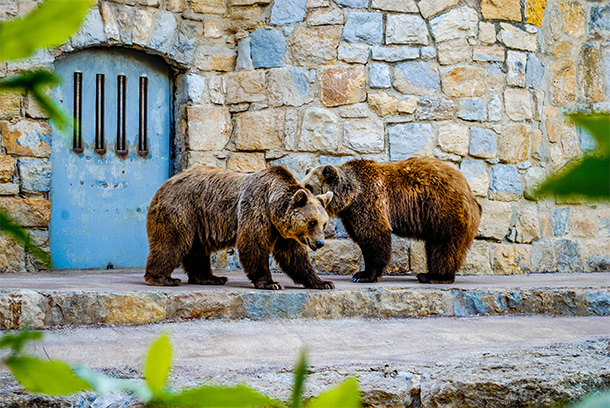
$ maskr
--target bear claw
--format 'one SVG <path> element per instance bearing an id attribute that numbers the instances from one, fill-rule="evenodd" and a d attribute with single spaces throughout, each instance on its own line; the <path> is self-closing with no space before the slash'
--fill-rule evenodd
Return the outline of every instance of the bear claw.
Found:
<path id="1" fill-rule="evenodd" d="M 257 283 L 256 282 L 255 287 L 259 289 L 276 290 L 282 290 L 285 288 L 279 283 L 275 282 L 271 281 L 272 282 Z"/>
<path id="2" fill-rule="evenodd" d="M 369 276 L 361 272 L 358 273 L 354 274 L 352 278 L 352 281 L 356 283 L 371 283 L 377 281 L 375 280 Z"/>
<path id="3" fill-rule="evenodd" d="M 189 284 L 210 285 L 225 285 L 228 280 L 228 278 L 226 277 L 213 276 L 206 278 L 202 279 L 198 278 L 189 278 L 188 282 Z"/>

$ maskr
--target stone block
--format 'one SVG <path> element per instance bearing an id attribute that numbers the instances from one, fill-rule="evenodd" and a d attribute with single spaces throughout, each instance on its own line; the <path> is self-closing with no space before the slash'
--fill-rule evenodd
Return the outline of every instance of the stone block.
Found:
<path id="1" fill-rule="evenodd" d="M 428 273 L 427 266 L 427 258 L 425 248 L 425 243 L 422 241 L 411 241 L 410 248 L 410 270 L 412 274 L 424 273 Z"/>
<path id="2" fill-rule="evenodd" d="M 368 7 L 369 1 L 370 0 L 334 0 L 336 3 L 342 6 L 353 8 L 364 8 Z"/>
<path id="3" fill-rule="evenodd" d="M 304 112 L 302 129 L 298 145 L 298 150 L 309 151 L 319 151 L 331 153 L 335 152 L 339 145 L 339 136 L 340 128 L 338 123 L 339 119 L 332 111 L 323 108 L 311 107 Z"/>
<path id="4" fill-rule="evenodd" d="M 610 3 L 605 5 L 594 6 L 591 8 L 589 28 L 591 34 L 598 34 L 603 37 L 607 37 L 610 33 Z"/>
<path id="5" fill-rule="evenodd" d="M 493 270 L 495 275 L 505 275 L 526 274 L 532 271 L 531 252 L 531 245 L 500 244 L 494 244 Z"/>
<path id="6" fill-rule="evenodd" d="M 579 241 L 581 248 L 581 255 L 585 265 L 585 271 L 589 272 L 605 272 L 610 270 L 610 246 L 610 239 L 606 238 L 598 239 L 593 239 L 581 240 Z M 606 300 L 606 304 L 608 304 L 608 300 Z"/>
<path id="7" fill-rule="evenodd" d="M 421 58 L 426 59 L 431 59 L 436 58 L 437 53 L 436 52 L 436 48 L 431 46 L 425 46 L 427 47 L 422 47 L 420 50 L 421 54 Z"/>
<path id="8" fill-rule="evenodd" d="M 189 140 L 189 146 L 191 150 L 210 151 L 223 150 L 228 141 L 232 131 L 231 117 L 228 109 L 212 106 L 189 106 L 187 109 L 187 133 Z"/>
<path id="9" fill-rule="evenodd" d="M 317 67 L 320 65 L 325 65 L 337 59 L 337 50 L 341 33 L 340 27 L 333 26 L 311 27 L 297 26 L 288 38 L 288 44 L 291 55 L 292 64 L 305 67 Z"/>
<path id="10" fill-rule="evenodd" d="M 543 13 L 547 4 L 547 0 L 525 0 L 525 11 L 526 23 L 534 25 L 540 27 L 542 26 Z"/>
<path id="11" fill-rule="evenodd" d="M 326 7 L 330 6 L 330 0 L 308 0 L 307 3 L 307 8 L 315 8 Z"/>
<path id="12" fill-rule="evenodd" d="M 504 89 L 506 84 L 506 74 L 503 70 L 503 64 L 495 63 L 488 63 L 485 70 L 485 74 L 487 85 L 490 90 L 499 91 Z"/>
<path id="13" fill-rule="evenodd" d="M 262 170 L 266 167 L 266 163 L 264 153 L 249 153 L 233 152 L 228 155 L 226 166 L 228 170 L 229 169 L 242 172 L 254 172 Z"/>
<path id="14" fill-rule="evenodd" d="M 523 52 L 509 50 L 507 53 L 506 63 L 508 68 L 508 71 L 506 79 L 508 85 L 520 87 L 525 87 L 525 79 L 527 59 L 527 54 Z"/>
<path id="15" fill-rule="evenodd" d="M 569 214 L 569 224 L 568 228 L 572 237 L 583 238 L 590 238 L 602 236 L 605 231 L 600 231 L 600 223 L 602 227 L 607 220 L 604 220 L 603 213 L 587 206 L 576 206 L 572 207 L 564 207 L 570 209 Z M 608 214 L 608 209 L 605 210 Z"/>
<path id="16" fill-rule="evenodd" d="M 568 59 L 561 60 L 557 60 L 552 62 L 550 66 L 552 78 L 551 87 L 551 95 L 554 104 L 559 105 L 575 101 L 576 97 L 576 72 L 574 62 Z"/>
<path id="17" fill-rule="evenodd" d="M 382 121 L 378 119 L 354 119 L 346 120 L 344 124 L 344 142 L 347 147 L 359 153 L 375 153 L 384 151 L 385 138 L 384 125 Z"/>
<path id="18" fill-rule="evenodd" d="M 581 258 L 579 241 L 575 241 L 566 239 L 559 239 L 553 243 L 553 248 L 558 272 L 563 273 L 567 273 L 582 272 L 584 269 L 582 260 Z"/>
<path id="19" fill-rule="evenodd" d="M 303 21 L 306 13 L 306 0 L 275 0 L 271 9 L 270 25 L 280 26 L 289 25 L 293 25 Z"/>
<path id="20" fill-rule="evenodd" d="M 604 100 L 603 77 L 604 67 L 603 69 L 601 53 L 599 47 L 590 43 L 588 43 L 583 45 L 580 56 L 581 63 L 579 65 L 579 81 L 582 85 L 583 94 L 585 102 L 599 102 Z"/>
<path id="21" fill-rule="evenodd" d="M 339 108 L 339 116 L 343 118 L 363 118 L 371 116 L 371 111 L 367 103 L 362 103 L 358 104 L 350 105 Z"/>
<path id="22" fill-rule="evenodd" d="M 429 41 L 428 38 L 428 30 L 425 22 L 419 15 L 403 14 L 390 14 L 387 16 L 386 31 L 386 35 L 385 40 L 386 44 L 412 44 L 427 45 Z"/>
<path id="23" fill-rule="evenodd" d="M 573 37 L 580 38 L 585 34 L 585 23 L 586 19 L 585 15 L 585 11 L 581 3 L 577 1 L 561 1 L 560 4 L 561 13 L 563 18 L 564 28 L 565 32 Z"/>
<path id="24" fill-rule="evenodd" d="M 51 137 L 52 131 L 51 127 L 47 124 L 35 121 L 21 120 L 16 122 L 0 122 L 0 132 L 3 138 L 4 144 L 7 154 L 15 156 L 23 156 L 47 158 L 51 155 Z"/>
<path id="25" fill-rule="evenodd" d="M 170 50 L 169 51 L 169 56 L 180 63 L 187 64 L 191 62 L 193 58 L 200 38 L 203 32 L 203 26 L 198 22 L 186 20 L 183 20 L 180 25 L 174 39 Z"/>
<path id="26" fill-rule="evenodd" d="M 490 181 L 489 175 L 487 171 L 487 167 L 482 160 L 476 160 L 465 158 L 460 162 L 460 170 L 466 178 L 474 194 L 478 196 L 486 197 L 488 192 Z"/>
<path id="27" fill-rule="evenodd" d="M 553 234 L 558 237 L 566 235 L 570 232 L 570 207 L 565 207 L 561 208 L 556 208 L 553 213 Z"/>
<path id="28" fill-rule="evenodd" d="M 451 10 L 434 18 L 430 21 L 430 25 L 434 39 L 438 43 L 445 41 L 462 38 L 472 38 L 476 37 L 479 20 L 477 11 L 467 6 L 463 6 Z"/>
<path id="29" fill-rule="evenodd" d="M 493 23 L 483 22 L 479 22 L 479 40 L 482 44 L 486 45 L 490 45 L 495 44 L 497 40 L 496 31 L 496 27 Z"/>
<path id="30" fill-rule="evenodd" d="M 226 84 L 226 102 L 230 104 L 249 102 L 263 102 L 266 98 L 266 89 L 265 72 L 262 70 L 255 70 L 253 71 L 242 71 L 228 74 L 225 78 Z"/>
<path id="31" fill-rule="evenodd" d="M 284 129 L 284 125 L 285 115 L 284 111 L 277 109 L 266 109 L 262 110 L 245 112 L 235 118 L 235 145 L 237 149 L 247 151 L 280 149 L 282 146 L 282 140 Z"/>
<path id="32" fill-rule="evenodd" d="M 106 37 L 104 29 L 104 25 L 100 10 L 97 8 L 92 8 L 88 13 L 79 30 L 71 39 L 71 43 L 74 48 L 83 48 L 89 45 L 98 45 L 106 41 Z M 129 29 L 129 37 L 131 37 L 130 31 Z M 126 41 L 126 43 L 130 43 L 130 41 Z"/>
<path id="33" fill-rule="evenodd" d="M 226 166 L 224 160 L 219 159 L 215 154 L 211 152 L 189 151 L 187 161 L 187 168 L 204 165 L 214 167 L 225 168 Z"/>
<path id="34" fill-rule="evenodd" d="M 371 8 L 386 11 L 391 11 L 409 13 L 418 13 L 418 8 L 414 0 L 372 0 Z"/>
<path id="35" fill-rule="evenodd" d="M 493 62 L 498 63 L 504 62 L 505 58 L 505 51 L 504 47 L 500 46 L 493 46 L 489 47 L 473 47 L 472 57 L 473 61 L 489 62 Z"/>
<path id="36" fill-rule="evenodd" d="M 225 32 L 230 33 L 238 33 L 242 31 L 247 32 L 251 32 L 263 28 L 268 28 L 268 8 L 263 5 L 253 5 L 255 6 L 241 7 L 229 7 L 227 16 L 222 19 Z"/>
<path id="37" fill-rule="evenodd" d="M 396 65 L 394 73 L 394 80 L 393 84 L 396 89 L 405 94 L 426 95 L 431 95 L 440 88 L 440 80 L 434 65 L 421 61 L 409 61 Z"/>
<path id="38" fill-rule="evenodd" d="M 201 44 L 198 47 L 195 53 L 194 58 L 193 65 L 203 71 L 213 71 L 228 72 L 233 71 L 236 63 L 237 55 L 235 51 L 223 45 L 221 46 L 209 46 Z"/>
<path id="39" fill-rule="evenodd" d="M 253 64 L 251 54 L 251 38 L 243 38 L 238 42 L 237 51 L 236 66 L 236 70 L 253 70 Z"/>
<path id="40" fill-rule="evenodd" d="M 482 0 L 480 4 L 482 14 L 485 19 L 506 20 L 521 22 L 522 18 L 521 11 L 521 0 Z"/>
<path id="41" fill-rule="evenodd" d="M 488 120 L 496 122 L 502 120 L 502 104 L 501 99 L 497 94 L 493 94 L 490 99 L 488 105 Z"/>
<path id="42" fill-rule="evenodd" d="M 50 200 L 36 198 L 28 199 L 29 198 L 24 199 L 15 197 L 0 197 L 0 209 L 2 209 L 18 223 L 25 227 L 47 227 L 49 223 L 51 215 L 50 204 Z"/>
<path id="43" fill-rule="evenodd" d="M 132 43 L 139 45 L 144 46 L 148 45 L 151 37 L 156 16 L 148 9 L 136 9 L 133 22 Z"/>
<path id="44" fill-rule="evenodd" d="M 213 14 L 222 15 L 226 13 L 227 9 L 225 0 L 187 0 L 189 8 L 195 13 L 208 14 Z"/>
<path id="45" fill-rule="evenodd" d="M 470 130 L 470 141 L 469 152 L 471 156 L 487 159 L 492 159 L 496 157 L 497 153 L 497 145 L 495 135 L 493 131 L 489 129 L 471 127 Z"/>
<path id="46" fill-rule="evenodd" d="M 261 29 L 252 32 L 251 37 L 251 44 L 250 42 L 252 62 L 254 68 L 261 68 L 280 67 L 285 65 L 284 58 L 286 51 L 286 42 L 284 36 L 280 31 L 271 29 Z"/>
<path id="47" fill-rule="evenodd" d="M 482 216 L 478 232 L 479 237 L 494 239 L 500 241 L 504 239 L 507 235 L 511 226 L 511 221 L 513 212 L 513 208 L 512 204 L 508 202 L 485 200 L 480 200 L 480 204 L 482 205 Z"/>
<path id="48" fill-rule="evenodd" d="M 529 54 L 527 61 L 526 67 L 525 84 L 528 88 L 540 89 L 544 75 L 545 71 L 545 66 L 535 54 Z"/>
<path id="49" fill-rule="evenodd" d="M 501 23 L 500 37 L 502 42 L 509 48 L 520 50 L 535 52 L 537 51 L 537 36 L 535 33 L 531 33 L 522 30 L 510 24 L 505 23 Z"/>
<path id="50" fill-rule="evenodd" d="M 107 3 L 102 3 L 100 6 L 100 11 L 101 15 L 104 25 L 104 30 L 106 37 L 109 42 L 120 42 L 121 36 L 116 14 L 115 10 L 116 12 L 118 6 L 113 4 Z"/>
<path id="51" fill-rule="evenodd" d="M 465 99 L 461 99 L 459 103 L 459 108 L 458 117 L 464 120 L 469 121 L 485 121 L 487 118 L 487 109 L 486 104 L 484 99 L 474 98 L 467 98 Z"/>
<path id="52" fill-rule="evenodd" d="M 330 107 L 351 104 L 364 101 L 366 99 L 364 66 L 359 65 L 351 67 L 339 67 L 339 66 L 327 68 L 319 73 L 319 86 L 321 93 L 321 102 L 326 106 Z"/>
<path id="53" fill-rule="evenodd" d="M 557 270 L 554 252 L 552 242 L 546 240 L 532 241 L 531 248 L 531 259 L 534 272 L 539 273 L 552 272 L 556 272 Z"/>
<path id="54" fill-rule="evenodd" d="M 172 40 L 177 29 L 178 23 L 174 13 L 162 11 L 158 16 L 149 43 L 149 47 L 160 52 L 167 52 L 172 44 Z"/>
<path id="55" fill-rule="evenodd" d="M 370 46 L 366 44 L 356 43 L 341 43 L 338 48 L 338 58 L 345 62 L 352 63 L 356 63 L 363 64 L 367 62 L 371 50 Z"/>
<path id="56" fill-rule="evenodd" d="M 418 4 L 419 10 L 424 18 L 428 19 L 433 16 L 445 10 L 458 4 L 458 0 L 421 0 Z"/>
<path id="57" fill-rule="evenodd" d="M 368 95 L 368 103 L 372 110 L 380 116 L 394 115 L 398 113 L 398 100 L 384 92 L 377 93 L 372 93 Z"/>
<path id="58" fill-rule="evenodd" d="M 387 274 L 394 275 L 403 275 L 409 272 L 410 268 L 410 258 L 409 254 L 410 250 L 410 243 L 408 240 L 392 235 L 392 247 L 391 258 L 390 263 L 387 268 Z"/>
<path id="59" fill-rule="evenodd" d="M 397 109 L 399 113 L 409 114 L 413 114 L 417 108 L 419 100 L 417 97 L 411 96 L 412 97 L 407 97 L 401 98 L 398 100 Z"/>
<path id="60" fill-rule="evenodd" d="M 498 164 L 491 167 L 492 173 L 492 178 L 490 186 L 490 198 L 503 201 L 511 201 L 518 200 L 522 195 L 523 190 L 521 178 L 515 165 Z"/>
<path id="61" fill-rule="evenodd" d="M 376 44 L 381 44 L 383 37 L 383 21 L 382 14 L 378 12 L 348 12 L 346 22 L 343 31 L 342 40 L 350 42 L 362 42 L 373 45 Z"/>
<path id="62" fill-rule="evenodd" d="M 415 47 L 407 46 L 381 46 L 377 45 L 372 47 L 371 52 L 371 59 L 376 60 L 390 62 L 396 62 L 400 61 L 417 59 L 419 56 L 419 49 Z"/>
<path id="63" fill-rule="evenodd" d="M 432 149 L 431 143 L 432 137 L 432 126 L 428 123 L 407 123 L 388 126 L 389 148 L 390 160 L 394 161 L 406 159 L 415 155 L 424 155 Z"/>
<path id="64" fill-rule="evenodd" d="M 223 28 L 223 24 L 222 19 L 218 16 L 210 15 L 212 16 L 207 16 L 204 20 L 204 25 L 203 36 L 207 38 L 221 38 L 224 33 Z"/>
<path id="65" fill-rule="evenodd" d="M 155 292 L 146 292 L 145 294 L 133 293 L 106 293 L 100 294 L 101 314 L 104 323 L 111 324 L 142 324 L 158 322 L 165 320 L 166 316 L 166 309 L 167 298 L 164 294 Z"/>
<path id="66" fill-rule="evenodd" d="M 491 266 L 491 254 L 490 243 L 480 240 L 475 240 L 468 251 L 464 262 L 458 273 L 460 275 L 492 275 L 493 273 Z"/>
<path id="67" fill-rule="evenodd" d="M 525 125 L 519 124 L 509 124 L 504 127 L 501 138 L 500 147 L 500 160 L 504 163 L 516 164 L 528 160 L 529 144 L 529 138 L 528 129 Z"/>
<path id="68" fill-rule="evenodd" d="M 22 95 L 20 93 L 4 91 L 4 89 L 0 94 L 0 120 L 9 120 L 14 119 L 19 117 L 21 113 L 21 99 Z"/>
<path id="69" fill-rule="evenodd" d="M 314 95 L 313 90 L 310 84 L 311 74 L 308 70 L 297 67 L 283 67 L 269 70 L 268 75 L 267 87 L 269 95 L 269 104 L 273 106 L 281 106 L 285 105 L 292 106 L 300 106 L 310 102 L 314 99 Z"/>
<path id="70" fill-rule="evenodd" d="M 529 90 L 525 89 L 510 88 L 505 90 L 504 95 L 504 103 L 506 114 L 511 120 L 518 121 L 533 120 L 533 105 L 532 96 Z"/>
<path id="71" fill-rule="evenodd" d="M 516 242 L 521 243 L 530 243 L 539 239 L 542 235 L 541 226 L 536 203 L 532 202 L 524 202 L 518 208 L 518 212 L 519 212 L 515 227 L 516 229 Z"/>
<path id="72" fill-rule="evenodd" d="M 307 18 L 307 24 L 311 26 L 329 25 L 344 24 L 344 15 L 342 11 L 338 10 L 318 9 L 310 13 Z"/>
<path id="73" fill-rule="evenodd" d="M 390 88 L 391 86 L 390 66 L 388 64 L 376 63 L 369 63 L 368 67 L 369 87 L 374 88 Z"/>
<path id="74" fill-rule="evenodd" d="M 334 239 L 326 241 L 326 245 L 315 252 L 314 256 L 316 268 L 320 273 L 332 273 L 346 275 L 350 275 L 359 272 L 359 261 L 361 254 L 361 250 L 355 242 L 347 239 Z"/>
<path id="75" fill-rule="evenodd" d="M 486 91 L 485 80 L 485 76 L 481 70 L 475 67 L 469 66 L 462 66 L 460 67 L 456 67 L 443 72 L 441 78 L 443 90 L 447 96 L 454 97 L 478 97 L 483 95 Z"/>
<path id="76" fill-rule="evenodd" d="M 316 166 L 317 162 L 314 161 L 314 156 L 309 154 L 297 154 L 285 156 L 279 159 L 271 161 L 269 164 L 272 165 L 279 165 L 284 167 L 288 169 L 293 175 L 298 182 L 304 178 L 308 169 L 310 169 Z M 330 219 L 329 222 L 330 225 Z"/>
<path id="77" fill-rule="evenodd" d="M 7 183 L 0 183 L 0 196 L 15 195 L 19 194 L 19 184 Z"/>
<path id="78" fill-rule="evenodd" d="M 44 193 L 50 191 L 51 183 L 52 164 L 46 159 L 21 158 L 17 160 L 17 165 L 21 182 L 21 191 L 24 193 Z"/>
<path id="79" fill-rule="evenodd" d="M 441 43 L 437 47 L 439 64 L 444 65 L 450 65 L 470 61 L 472 57 L 470 47 L 466 39 L 462 38 Z"/>
<path id="80" fill-rule="evenodd" d="M 24 250 L 22 246 L 4 234 L 0 236 L 0 275 L 3 273 L 11 273 L 22 272 L 24 268 Z"/>
<path id="81" fill-rule="evenodd" d="M 15 159 L 9 156 L 0 156 L 0 183 L 8 183 L 12 182 L 15 174 Z"/>
<path id="82" fill-rule="evenodd" d="M 430 97 L 424 97 L 419 99 L 415 112 L 415 120 L 447 120 L 452 119 L 455 107 L 454 103 L 450 99 Z"/>
<path id="83" fill-rule="evenodd" d="M 447 122 L 439 125 L 438 128 L 438 143 L 442 150 L 448 153 L 453 153 L 462 156 L 467 155 L 469 143 L 469 132 L 468 127 L 458 123 L 452 122 Z"/>

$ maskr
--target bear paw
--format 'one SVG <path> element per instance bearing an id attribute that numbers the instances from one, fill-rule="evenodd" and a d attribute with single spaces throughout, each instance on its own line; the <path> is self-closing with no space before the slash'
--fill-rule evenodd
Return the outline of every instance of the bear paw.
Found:
<path id="1" fill-rule="evenodd" d="M 181 284 L 181 280 L 176 278 L 166 277 L 154 277 L 146 276 L 145 279 L 148 284 L 154 286 L 178 286 Z"/>
<path id="2" fill-rule="evenodd" d="M 434 279 L 430 279 L 430 278 L 427 273 L 425 274 L 417 274 L 417 278 L 420 283 L 437 284 L 449 284 L 454 283 L 455 279 L 455 278 L 448 279 L 442 280 Z"/>
<path id="3" fill-rule="evenodd" d="M 284 288 L 280 283 L 272 281 L 267 281 L 269 282 L 259 282 L 255 283 L 255 287 L 259 289 L 276 290 L 283 290 Z"/>
<path id="4" fill-rule="evenodd" d="M 329 281 L 320 281 L 313 284 L 310 286 L 306 286 L 307 288 L 312 289 L 319 289 L 324 290 L 331 289 L 335 289 L 335 286 L 333 282 Z"/>
<path id="5" fill-rule="evenodd" d="M 358 283 L 368 283 L 377 282 L 378 280 L 377 278 L 371 277 L 368 273 L 364 272 L 358 272 L 352 276 L 352 281 Z"/>
<path id="6" fill-rule="evenodd" d="M 228 280 L 228 278 L 227 277 L 223 277 L 215 276 L 212 275 L 205 278 L 203 278 L 189 277 L 188 283 L 190 284 L 207 285 L 225 285 Z"/>

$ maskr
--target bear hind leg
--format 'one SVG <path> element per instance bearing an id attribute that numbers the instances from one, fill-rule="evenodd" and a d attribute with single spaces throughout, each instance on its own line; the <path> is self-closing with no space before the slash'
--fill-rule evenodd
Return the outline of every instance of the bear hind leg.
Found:
<path id="1" fill-rule="evenodd" d="M 362 251 L 365 265 L 365 270 L 357 273 L 352 276 L 352 281 L 359 283 L 377 282 L 381 277 L 390 261 L 392 248 L 391 239 L 391 231 L 380 232 L 373 240 L 361 241 L 357 241 Z"/>
<path id="2" fill-rule="evenodd" d="M 433 243 L 428 241 L 425 245 L 426 249 L 428 268 L 428 273 L 416 275 L 419 283 L 445 284 L 454 283 L 456 273 L 459 269 L 465 257 L 465 251 L 460 251 L 459 246 L 451 243 Z"/>
<path id="3" fill-rule="evenodd" d="M 191 250 L 183 259 L 182 264 L 185 272 L 188 276 L 188 284 L 211 285 L 225 285 L 229 278 L 216 276 L 212 273 L 211 264 L 211 256 L 205 252 L 199 240 L 196 240 Z"/>
<path id="4" fill-rule="evenodd" d="M 149 284 L 155 286 L 178 286 L 182 283 L 180 279 L 172 278 L 171 275 L 173 271 L 180 262 L 179 255 L 174 250 L 166 251 L 160 251 L 156 249 L 152 249 L 147 258 L 144 280 Z"/>

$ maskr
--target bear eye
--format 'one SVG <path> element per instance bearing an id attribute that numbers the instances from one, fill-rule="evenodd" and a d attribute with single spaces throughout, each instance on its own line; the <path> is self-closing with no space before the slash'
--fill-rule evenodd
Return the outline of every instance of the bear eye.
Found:
<path id="1" fill-rule="evenodd" d="M 314 227 L 317 225 L 317 221 L 311 220 L 313 221 L 309 221 L 308 225 L 313 228 Z"/>
<path id="2" fill-rule="evenodd" d="M 311 185 L 310 184 L 306 184 L 305 187 L 305 188 L 311 192 L 313 192 L 313 189 Z"/>

